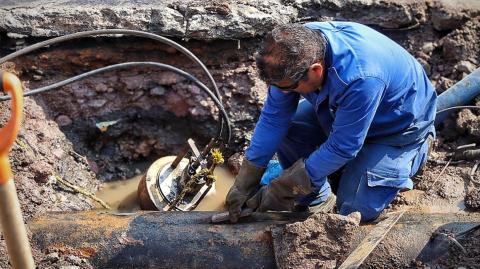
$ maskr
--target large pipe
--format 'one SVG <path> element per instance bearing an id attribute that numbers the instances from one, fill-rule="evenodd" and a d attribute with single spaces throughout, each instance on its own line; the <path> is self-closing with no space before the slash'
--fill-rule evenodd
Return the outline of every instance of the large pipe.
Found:
<path id="1" fill-rule="evenodd" d="M 437 112 L 441 111 L 448 108 L 456 106 L 462 106 L 470 103 L 476 96 L 480 95 L 480 68 L 477 69 L 460 81 L 455 84 L 447 90 L 438 96 L 437 103 Z M 436 123 L 441 122 L 448 114 L 447 110 L 444 112 L 438 114 L 436 118 Z"/>
<path id="2" fill-rule="evenodd" d="M 210 224 L 211 216 L 216 212 L 141 212 L 128 215 L 117 215 L 95 212 L 80 212 L 76 213 L 49 213 L 28 224 L 33 235 L 32 240 L 36 247 L 43 250 L 65 252 L 85 256 L 95 268 L 276 268 L 271 227 L 283 228 L 285 224 L 304 220 L 308 215 L 296 213 L 257 213 L 237 224 Z M 382 265 L 382 268 L 396 268 L 407 266 L 422 253 L 432 253 L 428 244 L 433 233 L 438 230 L 445 229 L 455 232 L 464 231 L 480 223 L 480 214 L 440 214 L 406 213 L 393 228 L 365 262 L 369 266 Z M 356 234 L 355 243 L 356 245 L 375 225 L 362 225 Z M 427 259 L 431 259 L 432 255 L 425 255 Z"/>

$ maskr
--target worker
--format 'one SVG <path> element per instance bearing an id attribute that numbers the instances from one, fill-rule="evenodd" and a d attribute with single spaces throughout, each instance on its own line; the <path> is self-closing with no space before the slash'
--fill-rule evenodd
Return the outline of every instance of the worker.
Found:
<path id="1" fill-rule="evenodd" d="M 256 62 L 260 76 L 268 85 L 268 94 L 238 175 L 226 198 L 230 221 L 237 222 L 242 209 L 246 206 L 257 211 L 325 210 L 322 206 L 335 200 L 329 180 L 334 171 L 340 175 L 336 197 L 336 210 L 343 215 L 360 211 L 362 222 L 376 219 L 401 190 L 413 188 L 412 178 L 426 161 L 430 141 L 435 134 L 434 121 L 436 106 L 436 93 L 424 70 L 414 57 L 399 45 L 384 35 L 362 24 L 350 22 L 312 22 L 304 24 L 290 24 L 279 26 L 267 34 L 256 57 Z M 275 152 L 283 170 L 282 174 L 260 188 L 259 182 Z"/>

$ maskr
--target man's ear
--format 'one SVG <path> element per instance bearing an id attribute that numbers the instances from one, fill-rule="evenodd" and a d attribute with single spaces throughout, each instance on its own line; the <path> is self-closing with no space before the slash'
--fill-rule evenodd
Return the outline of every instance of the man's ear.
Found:
<path id="1" fill-rule="evenodd" d="M 322 63 L 320 62 L 319 62 L 312 64 L 309 69 L 309 70 L 315 74 L 315 76 L 320 77 L 322 76 L 324 71 L 324 67 Z"/>

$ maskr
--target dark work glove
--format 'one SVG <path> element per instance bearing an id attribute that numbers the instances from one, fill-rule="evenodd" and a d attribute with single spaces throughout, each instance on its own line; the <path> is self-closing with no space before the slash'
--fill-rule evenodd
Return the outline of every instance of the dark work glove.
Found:
<path id="1" fill-rule="evenodd" d="M 287 169 L 276 179 L 272 181 L 267 185 L 262 187 L 252 198 L 247 201 L 247 205 L 248 207 L 260 212 L 271 211 L 291 211 L 293 208 L 295 199 L 306 195 L 312 192 L 314 189 L 305 168 L 304 160 L 300 159 L 294 163 L 291 167 Z"/>
<path id="2" fill-rule="evenodd" d="M 242 165 L 236 178 L 234 184 L 229 191 L 226 198 L 226 205 L 228 209 L 229 213 L 230 221 L 233 223 L 237 222 L 240 215 L 241 209 L 243 205 L 257 187 L 266 168 L 261 167 L 257 166 L 251 162 L 244 158 Z"/>

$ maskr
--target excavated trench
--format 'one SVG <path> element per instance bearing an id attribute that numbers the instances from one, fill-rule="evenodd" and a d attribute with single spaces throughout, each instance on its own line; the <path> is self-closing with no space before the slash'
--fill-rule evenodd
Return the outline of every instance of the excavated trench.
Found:
<path id="1" fill-rule="evenodd" d="M 144 173 L 153 160 L 159 157 L 178 153 L 190 136 L 202 147 L 216 134 L 219 120 L 218 111 L 207 95 L 189 81 L 173 73 L 153 68 L 136 67 L 96 75 L 53 91 L 26 98 L 25 122 L 18 140 L 12 151 L 11 158 L 23 211 L 28 221 L 49 211 L 74 211 L 92 209 L 95 205 L 91 200 L 61 187 L 52 177 L 56 175 L 92 192 L 96 191 L 102 182 L 122 180 Z M 440 94 L 480 65 L 480 12 L 450 9 L 428 4 L 394 4 L 388 2 L 363 9 L 355 4 L 326 3 L 320 10 L 319 4 L 285 4 L 287 9 L 297 8 L 302 21 L 337 18 L 350 19 L 368 24 L 397 41 L 419 60 Z M 13 60 L 4 67 L 16 72 L 31 90 L 91 70 L 116 63 L 134 61 L 154 61 L 173 65 L 191 73 L 211 88 L 205 75 L 196 65 L 176 50 L 168 46 L 140 38 L 124 36 L 79 39 L 49 47 Z M 217 82 L 224 105 L 232 124 L 232 141 L 225 152 L 227 157 L 234 152 L 244 151 L 265 98 L 266 86 L 257 76 L 253 56 L 262 35 L 217 37 L 206 41 L 200 32 L 197 39 L 172 38 L 190 50 L 205 63 Z M 442 213 L 458 213 L 462 216 L 470 216 L 463 209 L 477 211 L 480 207 L 480 188 L 477 184 L 479 175 L 471 172 L 474 163 L 468 162 L 451 165 L 440 175 L 447 154 L 460 145 L 480 142 L 479 127 L 479 111 L 464 110 L 444 121 L 439 129 L 435 148 L 431 158 L 441 162 L 430 162 L 423 175 L 415 179 L 415 191 L 400 194 L 389 209 L 410 208 L 415 212 Z M 43 268 L 74 264 L 82 268 L 92 268 L 86 256 L 57 247 L 53 249 L 35 249 L 36 260 Z M 463 239 L 462 244 L 468 247 L 466 254 L 453 247 L 437 264 L 444 266 L 470 266 L 478 264 L 478 230 L 474 237 Z M 28 36 L 0 28 L 0 56 L 47 38 L 39 34 Z M 401 253 L 386 249 L 387 245 L 365 265 L 372 267 L 398 268 L 407 266 Z M 0 102 L 0 123 L 6 122 L 8 103 Z M 320 258 L 324 261 L 343 255 L 337 252 Z M 8 267 L 8 260 L 1 259 L 0 268 Z M 407 265 L 420 268 L 425 264 L 418 262 Z M 0 254 L 6 258 L 5 248 L 0 248 Z M 310 234 L 300 234 L 309 238 Z"/>
<path id="2" fill-rule="evenodd" d="M 135 67 L 93 76 L 56 90 L 33 97 L 44 110 L 50 119 L 54 120 L 72 143 L 74 151 L 87 158 L 90 169 L 96 174 L 101 181 L 108 181 L 128 178 L 145 170 L 146 166 L 158 157 L 177 154 L 191 136 L 200 147 L 206 145 L 210 139 L 217 135 L 219 126 L 218 110 L 208 95 L 195 85 L 181 76 L 172 72 L 153 68 Z M 28 88 L 37 88 L 100 67 L 123 62 L 146 61 L 159 62 L 172 65 L 191 73 L 208 85 L 208 80 L 200 68 L 173 47 L 138 38 L 124 37 L 86 39 L 59 45 L 18 59 L 14 64 L 20 69 L 22 79 L 29 81 Z M 242 133 L 253 128 L 254 118 L 258 115 L 260 106 L 260 96 L 250 89 L 257 87 L 252 64 L 253 47 L 259 42 L 248 40 L 242 44 L 236 41 L 189 42 L 188 46 L 210 69 L 218 83 L 224 104 L 236 127 L 233 131 L 234 138 L 227 152 L 237 151 L 245 144 L 246 138 Z"/>

